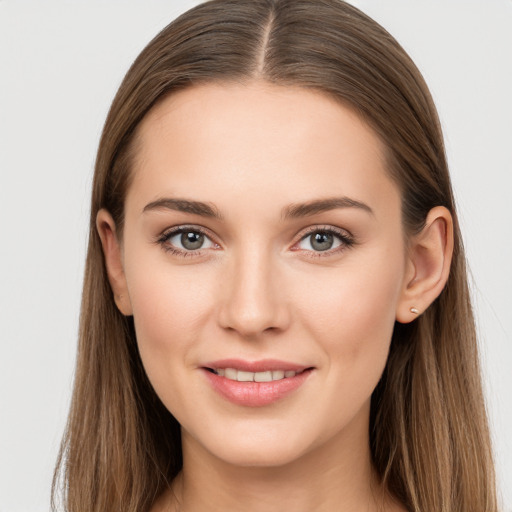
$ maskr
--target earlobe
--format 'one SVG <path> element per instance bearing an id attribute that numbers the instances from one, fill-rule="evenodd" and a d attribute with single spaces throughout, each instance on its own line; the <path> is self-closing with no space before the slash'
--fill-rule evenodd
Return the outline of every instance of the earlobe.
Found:
<path id="1" fill-rule="evenodd" d="M 404 323 L 410 322 L 426 310 L 442 291 L 448 279 L 453 251 L 453 222 L 451 214 L 447 208 L 439 206 L 432 209 L 427 216 L 424 228 L 412 238 L 408 253 L 406 272 L 400 299 L 397 306 L 396 317 L 397 321 Z"/>
<path id="2" fill-rule="evenodd" d="M 122 314 L 126 316 L 132 315 L 132 308 L 128 292 L 126 280 L 123 266 L 121 249 L 119 241 L 116 235 L 116 227 L 111 215 L 107 210 L 101 209 L 98 213 L 96 219 L 96 226 L 102 245 L 108 277 L 114 296 L 115 303 Z"/>

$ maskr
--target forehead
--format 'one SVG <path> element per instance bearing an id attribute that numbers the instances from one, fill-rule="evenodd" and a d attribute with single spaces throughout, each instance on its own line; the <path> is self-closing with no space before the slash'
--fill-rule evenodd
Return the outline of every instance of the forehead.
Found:
<path id="1" fill-rule="evenodd" d="M 375 202 L 397 198 L 398 191 L 385 170 L 384 148 L 378 136 L 349 108 L 322 93 L 297 87 L 285 87 L 256 82 L 249 84 L 209 84 L 189 88 L 169 96 L 156 105 L 141 122 L 138 131 L 137 157 L 134 168 L 134 179 L 128 195 L 142 197 L 148 202 L 163 195 L 187 197 L 194 193 L 195 199 L 216 202 L 217 198 L 222 199 L 228 189 L 232 196 L 243 197 L 250 193 L 254 199 L 260 193 L 269 207 L 270 199 L 275 199 L 276 207 L 288 203 L 307 201 L 316 196 L 343 195 Z"/>

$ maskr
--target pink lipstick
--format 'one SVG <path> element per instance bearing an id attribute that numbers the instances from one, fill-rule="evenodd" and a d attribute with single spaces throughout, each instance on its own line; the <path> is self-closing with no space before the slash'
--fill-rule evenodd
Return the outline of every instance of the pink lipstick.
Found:
<path id="1" fill-rule="evenodd" d="M 287 396 L 300 387 L 312 373 L 313 368 L 288 362 L 270 359 L 251 362 L 237 359 L 225 359 L 207 363 L 201 368 L 213 389 L 226 399 L 235 404 L 250 407 L 261 407 L 275 402 Z"/>

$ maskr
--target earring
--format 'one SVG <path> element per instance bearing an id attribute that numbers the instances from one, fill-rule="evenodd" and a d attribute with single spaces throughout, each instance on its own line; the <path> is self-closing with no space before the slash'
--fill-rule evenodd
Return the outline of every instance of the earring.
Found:
<path id="1" fill-rule="evenodd" d="M 417 315 L 418 313 L 419 315 L 419 310 L 417 308 L 413 307 L 411 307 L 410 310 L 410 312 Z"/>

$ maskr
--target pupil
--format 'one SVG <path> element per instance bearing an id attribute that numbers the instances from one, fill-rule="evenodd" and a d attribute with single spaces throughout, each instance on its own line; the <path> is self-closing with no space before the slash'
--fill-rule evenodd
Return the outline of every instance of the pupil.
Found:
<path id="1" fill-rule="evenodd" d="M 200 233 L 196 232 L 185 232 L 187 233 L 182 233 L 181 238 L 181 242 L 184 248 L 189 250 L 193 250 L 198 249 L 203 245 L 204 239 L 204 235 Z"/>
<path id="2" fill-rule="evenodd" d="M 318 251 L 323 251 L 327 250 L 331 248 L 333 244 L 333 235 L 329 233 L 320 232 L 315 234 L 311 238 L 311 244 L 314 249 Z"/>

